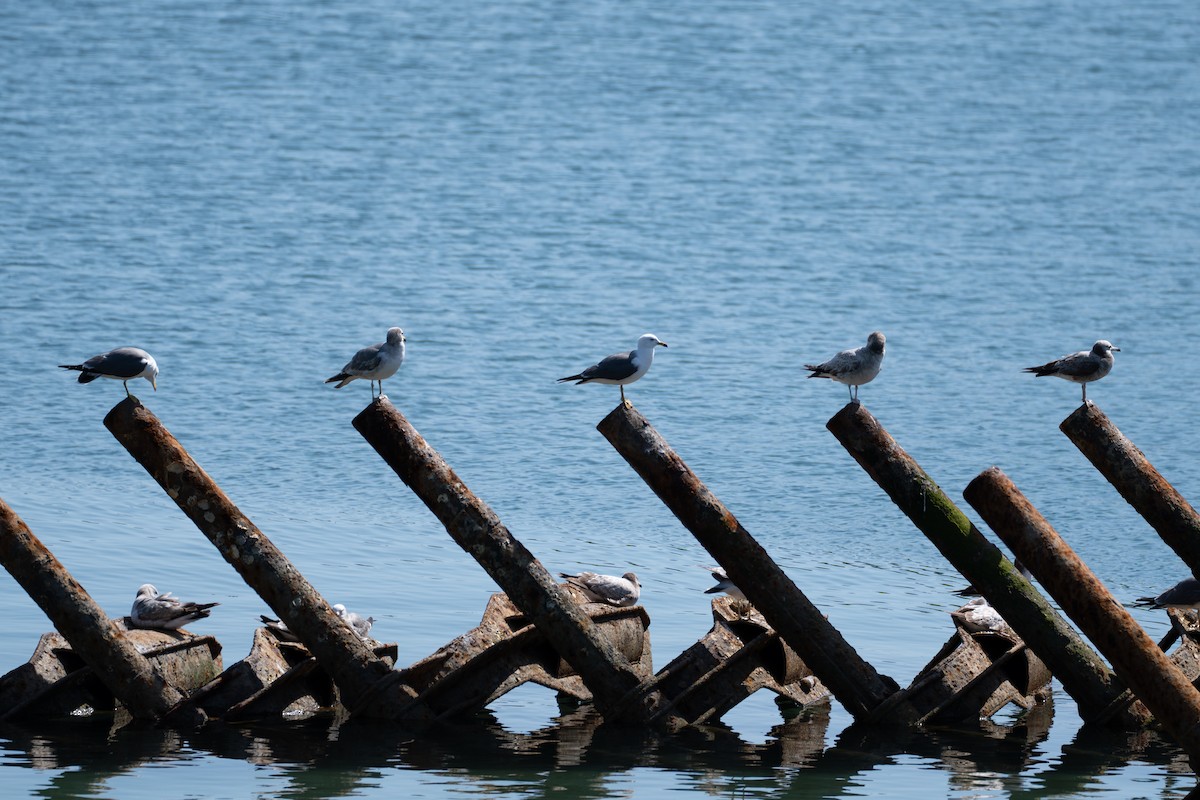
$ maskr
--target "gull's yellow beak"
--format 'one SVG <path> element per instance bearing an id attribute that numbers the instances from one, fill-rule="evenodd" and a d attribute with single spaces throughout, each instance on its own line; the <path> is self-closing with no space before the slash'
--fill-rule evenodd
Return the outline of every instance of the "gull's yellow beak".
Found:
<path id="1" fill-rule="evenodd" d="M 156 378 L 152 378 L 151 380 L 153 389 L 156 391 L 157 387 L 156 386 Z"/>

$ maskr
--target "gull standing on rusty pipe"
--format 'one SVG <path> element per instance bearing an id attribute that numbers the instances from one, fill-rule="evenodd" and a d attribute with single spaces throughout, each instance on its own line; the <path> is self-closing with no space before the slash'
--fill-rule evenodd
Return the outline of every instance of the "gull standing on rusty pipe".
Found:
<path id="1" fill-rule="evenodd" d="M 156 392 L 156 380 L 159 370 L 154 358 L 143 349 L 132 347 L 120 347 L 92 357 L 80 364 L 72 365 L 58 365 L 63 369 L 79 371 L 78 383 L 88 383 L 99 377 L 122 380 L 124 384 L 127 396 L 131 396 L 128 387 L 128 380 L 143 378 L 150 382 Z"/>
<path id="2" fill-rule="evenodd" d="M 847 385 L 852 403 L 858 403 L 858 387 L 871 381 L 879 374 L 885 352 L 886 338 L 882 332 L 874 331 L 868 337 L 867 344 L 860 348 L 842 351 L 823 363 L 815 365 L 805 364 L 804 368 L 812 371 L 807 378 L 826 378 Z"/>
<path id="3" fill-rule="evenodd" d="M 374 398 L 374 385 L 378 381 L 380 394 L 382 398 L 382 380 L 390 377 L 397 372 L 405 358 L 405 336 L 402 328 L 395 327 L 388 329 L 386 341 L 360 349 L 338 374 L 326 380 L 325 383 L 337 382 L 335 388 L 341 388 L 356 379 L 369 379 L 371 383 L 372 397 Z"/>
<path id="4" fill-rule="evenodd" d="M 622 404 L 627 404 L 623 387 L 641 378 L 649 370 L 652 363 L 655 350 L 658 346 L 669 346 L 652 333 L 646 333 L 639 338 L 635 349 L 627 352 L 612 354 L 577 374 L 558 379 L 559 383 L 575 381 L 576 385 L 593 382 L 620 386 Z"/>
<path id="5" fill-rule="evenodd" d="M 1025 368 L 1024 372 L 1033 373 L 1036 377 L 1056 376 L 1082 385 L 1082 403 L 1087 404 L 1086 384 L 1100 379 L 1108 375 L 1114 364 L 1113 352 L 1121 350 L 1106 340 L 1100 340 L 1095 342 L 1090 351 L 1080 351 L 1046 363 L 1040 366 Z"/>

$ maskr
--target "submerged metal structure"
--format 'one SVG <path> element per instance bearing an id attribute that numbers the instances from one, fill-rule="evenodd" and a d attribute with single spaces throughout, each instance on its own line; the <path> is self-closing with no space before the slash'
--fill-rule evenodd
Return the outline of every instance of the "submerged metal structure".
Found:
<path id="1" fill-rule="evenodd" d="M 196 727 L 210 719 L 247 720 L 335 710 L 342 718 L 371 717 L 410 726 L 468 718 L 521 684 L 535 683 L 595 708 L 606 725 L 630 725 L 667 732 L 711 724 L 760 688 L 773 692 L 791 709 L 819 708 L 835 697 L 863 727 L 885 729 L 974 722 L 1012 703 L 1027 709 L 1047 698 L 1051 673 L 1058 677 L 1088 723 L 1133 729 L 1157 722 L 1193 757 L 1200 755 L 1200 653 L 1194 621 L 1173 615 L 1183 645 L 1167 656 L 1125 613 L 1060 537 L 997 468 L 985 471 L 966 488 L 965 497 L 1100 651 L 1094 651 L 858 402 L 849 403 L 826 425 L 851 456 L 1003 619 L 993 626 L 971 626 L 959 611 L 952 636 L 906 688 L 869 665 L 641 414 L 624 402 L 598 424 L 601 433 L 743 591 L 748 600 L 714 599 L 712 629 L 658 671 L 653 670 L 647 609 L 585 602 L 556 580 L 385 397 L 374 399 L 352 424 L 503 591 L 491 597 L 478 625 L 408 666 L 398 665 L 396 645 L 359 638 L 263 533 L 249 521 L 150 411 L 130 396 L 108 413 L 104 424 L 287 626 L 256 629 L 249 655 L 222 671 L 219 644 L 211 637 L 137 629 L 107 617 L 8 506 L 0 502 L 0 560 L 59 630 L 43 637 L 29 662 L 0 677 L 0 720 L 35 724 L 40 717 L 114 709 L 160 725 Z M 1063 422 L 1063 430 L 1190 566 L 1200 566 L 1200 517 L 1096 407 L 1087 403 Z"/>

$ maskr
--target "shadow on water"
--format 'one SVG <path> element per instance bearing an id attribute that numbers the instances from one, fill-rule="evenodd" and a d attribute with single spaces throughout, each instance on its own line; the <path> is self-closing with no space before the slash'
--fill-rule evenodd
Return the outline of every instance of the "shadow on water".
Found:
<path id="1" fill-rule="evenodd" d="M 603 798 L 621 795 L 621 778 L 638 767 L 672 771 L 694 789 L 717 795 L 840 797 L 862 794 L 862 775 L 913 757 L 946 774 L 953 789 L 976 793 L 986 787 L 1020 798 L 1059 797 L 1087 792 L 1101 776 L 1137 761 L 1164 765 L 1169 776 L 1179 775 L 1178 788 L 1162 796 L 1200 796 L 1184 754 L 1152 732 L 1121 733 L 1083 728 L 1055 759 L 1043 750 L 1053 712 L 1050 704 L 1034 708 L 1007 726 L 984 722 L 979 727 L 925 730 L 848 728 L 827 748 L 828 707 L 799 716 L 773 727 L 764 743 L 749 743 L 721 724 L 668 735 L 604 726 L 588 706 L 559 715 L 551 726 L 527 733 L 510 733 L 488 711 L 462 724 L 443 724 L 419 732 L 388 724 L 359 721 L 342 725 L 320 716 L 301 721 L 236 725 L 216 723 L 193 733 L 129 727 L 110 731 L 108 719 L 41 721 L 36 732 L 6 725 L 0 731 L 9 759 L 34 768 L 60 771 L 38 795 L 45 797 L 105 797 L 110 780 L 148 766 L 213 757 L 275 768 L 284 783 L 277 796 L 292 798 L 333 798 L 361 793 L 393 770 L 415 770 L 467 792 L 492 796 Z"/>

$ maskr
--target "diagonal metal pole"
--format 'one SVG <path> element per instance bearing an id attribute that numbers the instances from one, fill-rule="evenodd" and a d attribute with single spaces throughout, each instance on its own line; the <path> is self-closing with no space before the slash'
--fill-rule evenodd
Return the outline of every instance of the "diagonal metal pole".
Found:
<path id="1" fill-rule="evenodd" d="M 629 404 L 620 404 L 596 427 L 726 572 L 768 622 L 856 719 L 903 724 L 915 723 L 916 711 L 904 703 L 888 703 L 889 698 L 898 697 L 899 687 L 892 679 L 879 673 L 852 648 L 716 496 L 712 494 L 647 420 Z M 874 718 L 883 709 L 882 718 Z"/>
<path id="2" fill-rule="evenodd" d="M 645 678 L 625 659 L 593 621 L 556 582 L 536 558 L 506 528 L 492 509 L 474 494 L 386 397 L 377 398 L 355 418 L 352 424 L 439 520 L 456 543 L 473 557 L 579 675 L 593 695 L 597 708 L 607 721 L 648 722 L 665 702 L 658 690 L 642 691 Z M 663 723 L 673 727 L 679 720 L 667 719 Z"/>
<path id="3" fill-rule="evenodd" d="M 1149 715 L 1139 703 L 1114 713 L 1111 707 L 1126 688 L 1084 640 L 1017 571 L 993 544 L 989 542 L 910 455 L 904 451 L 862 404 L 850 403 L 829 420 L 826 426 L 863 468 L 940 551 L 983 595 L 1060 681 L 1066 691 L 1076 701 L 1084 721 L 1112 720 L 1112 724 L 1125 727 L 1145 725 Z"/>
<path id="4" fill-rule="evenodd" d="M 1087 403 L 1068 416 L 1059 427 L 1062 431 L 1117 490 L 1120 494 L 1159 534 L 1196 575 L 1200 576 L 1200 516 L 1187 500 L 1158 472 L 1145 456 L 1111 421 L 1097 406 Z"/>
<path id="5" fill-rule="evenodd" d="M 376 656 L 370 647 L 339 619 L 325 600 L 271 541 L 238 508 L 160 422 L 136 397 L 128 397 L 115 406 L 104 419 L 104 425 L 167 493 L 249 585 L 295 633 L 337 685 L 346 708 L 359 714 L 358 704 L 392 671 L 388 663 Z M 386 703 L 373 701 L 360 711 L 367 716 L 387 715 Z"/>
<path id="6" fill-rule="evenodd" d="M 93 671 L 108 691 L 122 703 L 135 719 L 161 720 L 180 708 L 172 721 L 189 725 L 201 725 L 207 719 L 201 710 L 179 706 L 185 697 L 179 690 L 164 681 L 152 665 L 56 558 L 7 504 L 0 500 L 0 562 L 47 615 L 75 652 Z"/>
<path id="7" fill-rule="evenodd" d="M 1004 473 L 993 466 L 975 478 L 963 494 L 994 531 L 1016 552 L 1055 600 L 1112 664 L 1115 671 L 1193 759 L 1200 756 L 1200 694 L 1179 668 L 1155 643 Z"/>

